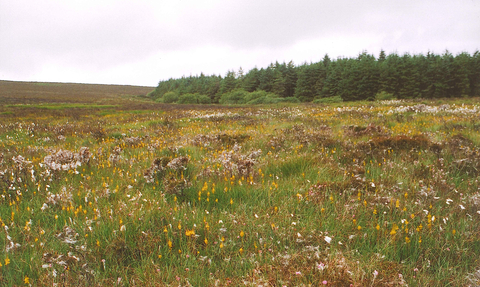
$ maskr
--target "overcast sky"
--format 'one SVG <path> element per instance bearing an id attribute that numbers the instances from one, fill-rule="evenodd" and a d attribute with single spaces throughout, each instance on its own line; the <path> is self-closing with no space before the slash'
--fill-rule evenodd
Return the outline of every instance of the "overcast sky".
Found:
<path id="1" fill-rule="evenodd" d="M 464 51 L 472 54 L 480 48 L 480 0 L 250 0 L 151 0 L 0 0 L 0 80 L 94 83 L 156 86 L 160 80 L 204 73 L 224 76 L 228 70 L 238 70 L 241 66 L 245 72 L 256 66 L 261 69 L 273 62 L 319 62 L 327 52 L 331 58 L 344 57 L 355 57 L 364 50 L 377 56 L 380 51 L 417 54 L 432 51 L 440 55 L 447 49 L 455 55 Z"/>

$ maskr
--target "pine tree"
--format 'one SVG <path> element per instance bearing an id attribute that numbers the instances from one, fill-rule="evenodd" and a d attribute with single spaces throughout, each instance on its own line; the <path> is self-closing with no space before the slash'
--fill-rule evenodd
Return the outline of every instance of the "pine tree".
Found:
<path id="1" fill-rule="evenodd" d="M 285 89 L 286 81 L 282 73 L 279 69 L 275 68 L 274 72 L 273 73 L 273 82 L 271 92 L 281 97 L 285 97 Z"/>
<path id="2" fill-rule="evenodd" d="M 472 97 L 480 96 L 480 52 L 476 51 L 471 58 L 470 64 L 469 67 L 469 83 L 470 91 L 469 95 Z"/>
<path id="3" fill-rule="evenodd" d="M 318 94 L 317 89 L 321 88 L 319 83 L 317 82 L 321 80 L 319 73 L 320 70 L 319 63 L 315 63 L 317 64 L 312 64 L 308 65 L 306 64 L 300 67 L 298 71 L 298 79 L 296 87 L 294 96 L 303 102 L 313 101 L 317 94 Z"/>
<path id="4" fill-rule="evenodd" d="M 423 93 L 425 97 L 430 98 L 438 98 L 443 96 L 442 92 L 443 90 L 440 79 L 440 68 L 441 70 L 440 64 L 441 60 L 439 56 L 434 54 L 435 53 L 428 52 L 426 57 L 427 65 L 425 75 L 426 82 L 427 84 Z"/>
<path id="5" fill-rule="evenodd" d="M 273 68 L 274 70 L 272 63 L 270 66 L 265 69 L 261 68 L 259 77 L 260 81 L 258 89 L 261 90 L 268 92 L 271 92 L 273 85 L 274 75 Z"/>
<path id="6" fill-rule="evenodd" d="M 378 61 L 379 63 L 383 63 L 386 59 L 386 54 L 384 50 L 382 48 L 379 54 Z"/>
<path id="7" fill-rule="evenodd" d="M 247 73 L 244 78 L 241 87 L 242 88 L 248 92 L 254 92 L 259 87 L 260 83 L 260 73 L 257 67 L 255 67 Z"/>
<path id="8" fill-rule="evenodd" d="M 327 68 L 328 68 L 331 62 L 331 60 L 329 56 L 327 55 L 329 54 L 325 54 L 324 58 L 323 58 L 322 62 L 326 69 Z"/>
<path id="9" fill-rule="evenodd" d="M 366 52 L 362 52 L 356 59 L 348 59 L 346 68 L 342 74 L 342 79 L 339 85 L 340 89 L 340 95 L 344 101 L 363 100 L 373 100 L 379 88 L 379 73 L 374 56 L 370 55 Z"/>
<path id="10" fill-rule="evenodd" d="M 178 97 L 186 94 L 199 96 L 204 95 L 209 97 L 211 102 L 217 102 L 222 95 L 237 89 L 243 89 L 242 93 L 258 91 L 272 92 L 281 97 L 296 97 L 302 101 L 311 101 L 317 97 L 327 97 L 340 96 L 345 100 L 358 100 L 373 99 L 376 93 L 384 91 L 398 98 L 429 98 L 473 96 L 478 96 L 480 92 L 480 52 L 476 51 L 472 56 L 467 53 L 461 53 L 454 57 L 450 52 L 446 51 L 441 56 L 431 53 L 415 55 L 405 54 L 401 57 L 394 53 L 387 55 L 382 49 L 377 60 L 366 52 L 362 52 L 357 58 L 342 58 L 331 60 L 326 53 L 321 62 L 306 64 L 296 67 L 291 60 L 288 64 L 276 62 L 258 71 L 256 67 L 245 73 L 242 67 L 237 72 L 229 71 L 224 78 L 215 75 L 209 76 L 203 74 L 159 81 L 158 86 L 149 96 L 155 99 L 161 98 L 168 93 L 172 93 Z"/>
<path id="11" fill-rule="evenodd" d="M 412 58 L 410 54 L 406 53 L 400 59 L 398 68 L 399 75 L 397 89 L 396 94 L 399 99 L 415 98 L 420 92 L 419 86 L 416 79 L 418 79 L 418 75 L 415 68 L 414 62 L 414 58 Z"/>
<path id="12" fill-rule="evenodd" d="M 294 61 L 290 61 L 286 67 L 285 82 L 285 97 L 293 97 L 294 95 L 296 85 L 298 78 L 296 68 L 293 62 Z"/>
<path id="13" fill-rule="evenodd" d="M 339 84 L 342 79 L 342 72 L 347 63 L 347 59 L 338 59 L 329 63 L 326 72 L 326 77 L 321 91 L 319 91 L 321 97 L 331 97 L 340 96 L 340 89 Z"/>
<path id="14" fill-rule="evenodd" d="M 456 97 L 469 96 L 471 90 L 469 77 L 470 67 L 471 58 L 469 54 L 464 52 L 456 56 L 454 60 L 453 66 L 454 72 L 453 70 L 454 79 L 453 96 Z"/>
<path id="15" fill-rule="evenodd" d="M 220 89 L 222 80 L 221 76 L 217 76 L 213 75 L 208 78 L 206 85 L 206 89 L 205 94 L 210 98 L 212 103 L 218 103 L 218 100 L 220 96 Z"/>
<path id="16" fill-rule="evenodd" d="M 398 98 L 400 86 L 399 80 L 400 76 L 400 57 L 395 53 L 394 53 L 387 56 L 385 60 L 382 64 L 380 71 L 380 89 L 385 92 L 390 93 L 396 98 Z"/>
<path id="17" fill-rule="evenodd" d="M 245 78 L 244 72 L 242 67 L 240 67 L 236 75 L 236 88 L 239 89 L 237 88 L 242 88 L 243 84 L 243 82 Z"/>
<path id="18" fill-rule="evenodd" d="M 221 94 L 225 94 L 235 89 L 236 87 L 236 73 L 233 71 L 228 71 L 225 78 L 222 80 L 220 88 L 220 92 Z"/>

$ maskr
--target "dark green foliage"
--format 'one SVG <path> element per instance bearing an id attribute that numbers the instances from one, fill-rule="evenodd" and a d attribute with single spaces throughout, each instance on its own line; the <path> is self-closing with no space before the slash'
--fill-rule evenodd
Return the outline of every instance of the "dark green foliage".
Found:
<path id="1" fill-rule="evenodd" d="M 238 72 L 237 73 L 236 88 L 242 88 L 244 79 L 245 79 L 245 75 L 242 67 L 240 67 Z"/>
<path id="2" fill-rule="evenodd" d="M 297 83 L 298 78 L 297 71 L 293 63 L 293 61 L 290 61 L 286 67 L 285 76 L 285 96 L 288 97 L 294 97 L 294 94 Z"/>
<path id="3" fill-rule="evenodd" d="M 243 79 L 242 84 L 242 88 L 247 91 L 250 92 L 252 92 L 256 90 L 260 84 L 259 74 L 259 70 L 255 67 L 247 73 Z"/>
<path id="4" fill-rule="evenodd" d="M 274 79 L 274 68 L 272 63 L 267 69 L 261 69 L 259 73 L 260 74 L 259 79 L 260 81 L 258 89 L 268 92 L 271 92 L 272 90 Z"/>
<path id="5" fill-rule="evenodd" d="M 149 93 L 148 97 L 164 103 L 173 103 L 179 101 L 183 103 L 246 103 L 251 104 L 281 102 L 280 98 L 295 98 L 303 102 L 326 102 L 337 101 L 338 97 L 345 101 L 382 99 L 391 98 L 403 99 L 426 98 L 472 97 L 480 95 L 480 54 L 477 50 L 473 55 L 463 52 L 455 56 L 446 50 L 441 56 L 432 53 L 413 55 L 408 54 L 400 55 L 393 53 L 388 55 L 382 50 L 377 58 L 363 51 L 357 58 L 345 58 L 331 59 L 326 54 L 320 62 L 295 66 L 292 61 L 287 64 L 275 62 L 263 69 L 254 68 L 247 72 L 240 68 L 237 72 L 229 71 L 224 78 L 215 75 L 209 76 L 201 75 L 161 81 L 153 92 Z M 254 93 L 259 91 L 275 94 L 268 96 Z"/>
<path id="6" fill-rule="evenodd" d="M 382 63 L 384 62 L 386 58 L 386 54 L 384 50 L 382 49 L 379 55 L 378 59 L 378 63 Z"/>
<path id="7" fill-rule="evenodd" d="M 327 75 L 324 81 L 323 86 L 321 91 L 319 91 L 321 97 L 330 97 L 339 96 L 339 85 L 338 85 L 342 78 L 342 71 L 344 66 L 347 61 L 346 59 L 338 59 L 337 61 L 331 62 L 323 62 L 328 64 L 327 69 Z"/>
<path id="8" fill-rule="evenodd" d="M 318 64 L 303 65 L 305 66 L 300 67 L 298 74 L 298 79 L 295 91 L 295 97 L 304 102 L 312 101 L 316 96 L 318 91 L 322 89 L 324 80 L 326 75 L 326 68 L 322 64 L 316 63 Z"/>
<path id="9" fill-rule="evenodd" d="M 274 71 L 274 78 L 272 87 L 271 92 L 281 96 L 283 96 L 285 95 L 286 87 L 286 81 L 283 74 L 282 73 L 277 67 Z"/>
<path id="10" fill-rule="evenodd" d="M 339 84 L 340 89 L 339 94 L 344 101 L 361 100 L 373 100 L 379 88 L 379 73 L 374 56 L 364 52 L 359 55 L 357 59 L 353 60 L 349 60 L 346 64 L 346 68 L 342 74 L 342 79 Z"/>
<path id="11" fill-rule="evenodd" d="M 226 76 L 221 83 L 220 89 L 220 93 L 223 94 L 228 93 L 232 91 L 236 88 L 236 83 L 235 72 L 231 71 L 229 71 Z"/>

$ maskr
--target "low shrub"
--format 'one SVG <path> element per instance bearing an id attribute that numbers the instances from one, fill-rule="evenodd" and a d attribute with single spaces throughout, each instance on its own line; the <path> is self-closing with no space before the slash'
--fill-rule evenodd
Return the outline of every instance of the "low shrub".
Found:
<path id="1" fill-rule="evenodd" d="M 200 95 L 202 94 L 198 95 L 197 100 L 199 104 L 210 104 L 211 102 L 211 101 L 210 97 L 206 95 Z"/>
<path id="2" fill-rule="evenodd" d="M 174 92 L 168 92 L 166 93 L 165 93 L 161 99 L 162 99 L 162 102 L 167 103 L 173 103 L 177 101 L 178 101 L 179 96 Z"/>
<path id="3" fill-rule="evenodd" d="M 256 91 L 248 93 L 244 98 L 245 103 L 249 103 L 257 100 L 263 98 L 267 97 L 270 94 L 265 91 L 261 90 L 262 91 Z"/>
<path id="4" fill-rule="evenodd" d="M 240 104 L 244 103 L 244 97 L 249 93 L 242 89 L 237 89 L 225 94 L 224 94 L 220 97 L 219 102 L 221 104 Z"/>
<path id="5" fill-rule="evenodd" d="M 179 96 L 177 102 L 179 104 L 197 104 L 198 102 L 198 95 L 196 94 L 187 93 Z"/>
<path id="6" fill-rule="evenodd" d="M 391 100 L 395 99 L 395 98 L 392 93 L 384 92 L 386 91 L 381 91 L 375 95 L 375 100 L 379 101 L 386 100 Z"/>
<path id="7" fill-rule="evenodd" d="M 343 99 L 339 96 L 332 96 L 334 97 L 329 97 L 316 99 L 312 102 L 314 103 L 319 104 L 338 103 L 343 102 Z"/>

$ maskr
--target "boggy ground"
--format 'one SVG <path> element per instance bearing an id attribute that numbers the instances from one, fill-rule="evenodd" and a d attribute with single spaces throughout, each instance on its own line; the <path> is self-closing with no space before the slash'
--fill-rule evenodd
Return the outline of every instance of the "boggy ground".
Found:
<path id="1" fill-rule="evenodd" d="M 138 105 L 119 106 L 113 101 L 84 101 L 81 106 L 69 106 L 70 102 L 58 102 L 51 108 L 12 102 L 3 106 L 0 127 L 0 213 L 2 229 L 0 236 L 0 281 L 2 285 L 114 286 L 259 286 L 477 286 L 480 282 L 480 205 L 479 106 L 476 98 L 464 105 L 454 101 L 405 102 L 401 101 L 358 103 L 341 106 L 308 105 L 264 107 L 239 107 L 151 105 L 143 98 L 134 96 L 124 99 Z"/>

